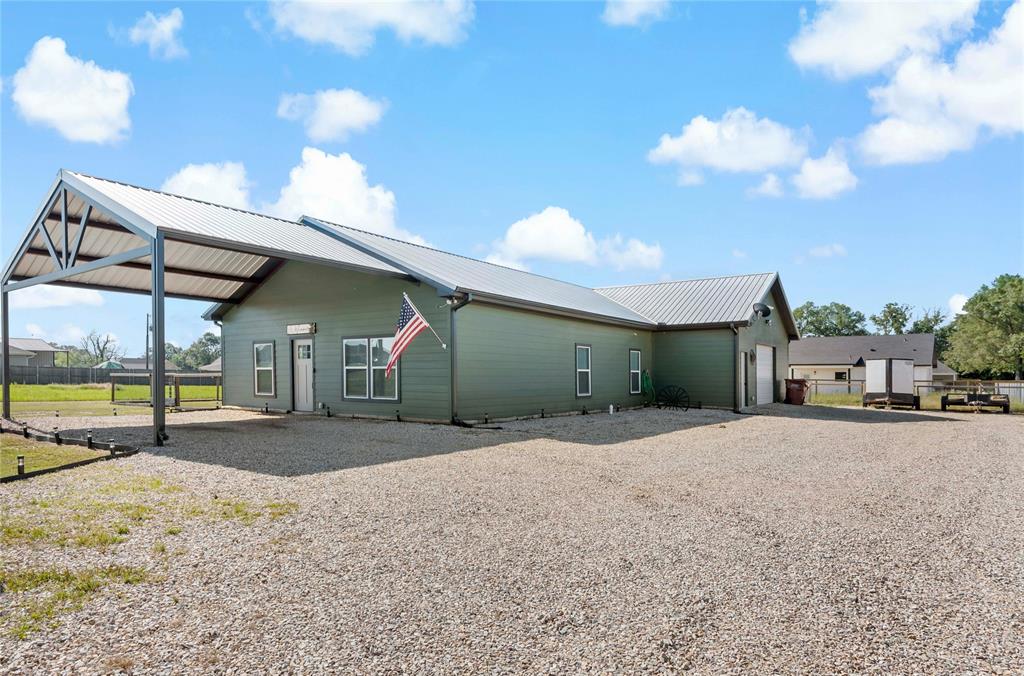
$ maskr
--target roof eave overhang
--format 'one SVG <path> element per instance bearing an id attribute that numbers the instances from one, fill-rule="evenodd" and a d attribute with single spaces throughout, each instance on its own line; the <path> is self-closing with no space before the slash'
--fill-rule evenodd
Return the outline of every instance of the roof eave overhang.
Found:
<path id="1" fill-rule="evenodd" d="M 581 311 L 571 310 L 561 307 L 538 303 L 529 302 L 521 300 L 459 287 L 455 292 L 471 295 L 474 302 L 484 303 L 544 313 L 559 316 L 582 320 L 649 330 L 655 330 L 658 326 L 653 322 L 620 318 Z"/>
<path id="2" fill-rule="evenodd" d="M 304 215 L 300 217 L 299 222 L 323 234 L 390 265 L 411 277 L 436 289 L 439 296 L 453 296 L 458 290 L 456 285 L 449 281 L 437 277 L 420 268 L 409 265 L 405 262 L 396 258 L 377 248 L 328 225 L 322 221 L 313 217 Z"/>

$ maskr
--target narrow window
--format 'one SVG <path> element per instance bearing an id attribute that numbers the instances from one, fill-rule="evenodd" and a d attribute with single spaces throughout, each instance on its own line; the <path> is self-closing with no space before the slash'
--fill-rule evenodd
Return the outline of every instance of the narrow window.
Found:
<path id="1" fill-rule="evenodd" d="M 372 399 L 394 400 L 398 398 L 397 386 L 398 378 L 398 362 L 394 366 L 390 378 L 385 377 L 386 366 L 391 354 L 391 350 L 394 342 L 394 337 L 370 338 L 371 352 L 371 395 Z"/>
<path id="2" fill-rule="evenodd" d="M 256 396 L 275 396 L 275 362 L 274 345 L 271 341 L 263 343 L 254 343 L 253 348 L 254 370 L 254 391 Z"/>
<path id="3" fill-rule="evenodd" d="M 576 395 L 579 397 L 587 397 L 591 396 L 591 350 L 590 346 L 582 345 L 576 345 Z"/>
<path id="4" fill-rule="evenodd" d="M 366 399 L 368 395 L 368 340 L 363 338 L 356 339 L 344 339 L 343 344 L 343 397 L 348 398 L 355 398 Z"/>
<path id="5" fill-rule="evenodd" d="M 630 349 L 629 352 L 629 394 L 641 394 L 641 350 Z"/>

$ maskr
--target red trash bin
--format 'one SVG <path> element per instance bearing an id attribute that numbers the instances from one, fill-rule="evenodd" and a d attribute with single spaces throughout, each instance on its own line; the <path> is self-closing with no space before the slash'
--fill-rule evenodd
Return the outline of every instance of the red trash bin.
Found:
<path id="1" fill-rule="evenodd" d="M 806 393 L 809 387 L 806 379 L 786 379 L 786 394 L 785 403 L 796 405 L 803 405 Z"/>

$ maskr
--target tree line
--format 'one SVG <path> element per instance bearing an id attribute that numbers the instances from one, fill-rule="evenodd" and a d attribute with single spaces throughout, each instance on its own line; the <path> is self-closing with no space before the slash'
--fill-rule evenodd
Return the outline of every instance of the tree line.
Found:
<path id="1" fill-rule="evenodd" d="M 57 345 L 59 349 L 67 350 L 67 356 L 57 354 L 55 365 L 77 367 L 92 367 L 107 361 L 119 361 L 126 356 L 126 352 L 114 336 L 93 330 L 81 339 L 78 345 Z M 165 343 L 165 353 L 166 359 L 180 368 L 188 370 L 194 370 L 211 362 L 220 356 L 220 337 L 212 332 L 206 332 L 185 349 L 172 343 Z"/>
<path id="2" fill-rule="evenodd" d="M 795 319 L 802 336 L 843 336 L 870 335 L 868 320 L 873 325 L 875 334 L 890 335 L 909 333 L 931 333 L 935 335 L 937 356 L 964 376 L 987 378 L 1007 378 L 1024 379 L 1024 276 L 1005 274 L 996 278 L 991 285 L 983 285 L 965 304 L 962 313 L 955 316 L 946 324 L 947 316 L 940 308 L 924 309 L 915 317 L 913 306 L 896 302 L 886 303 L 878 313 L 869 316 L 844 304 L 835 302 L 820 305 L 808 301 L 793 311 Z"/>

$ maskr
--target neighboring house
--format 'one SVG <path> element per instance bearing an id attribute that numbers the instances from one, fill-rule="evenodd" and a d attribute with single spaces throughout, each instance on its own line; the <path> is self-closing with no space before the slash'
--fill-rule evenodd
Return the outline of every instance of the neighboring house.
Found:
<path id="1" fill-rule="evenodd" d="M 39 338 L 21 338 L 11 337 L 9 341 L 12 358 L 12 365 L 51 367 L 55 366 L 55 354 L 67 352 Z M 16 351 L 21 352 L 20 359 L 15 359 Z"/>
<path id="2" fill-rule="evenodd" d="M 29 366 L 31 361 L 35 357 L 35 353 L 10 345 L 10 362 L 12 366 Z"/>
<path id="3" fill-rule="evenodd" d="M 217 356 L 217 358 L 208 364 L 199 367 L 199 371 L 207 372 L 220 373 L 221 371 L 221 358 Z"/>
<path id="4" fill-rule="evenodd" d="M 688 389 L 692 403 L 733 409 L 781 399 L 791 340 L 800 337 L 777 273 L 594 289 L 306 217 L 293 222 L 62 170 L 4 273 L 12 291 L 49 279 L 77 287 L 149 293 L 154 279 L 151 259 L 163 265 L 160 289 L 165 296 L 215 301 L 203 317 L 222 323 L 222 369 L 225 404 L 288 411 L 330 410 L 339 414 L 445 422 L 476 421 L 639 406 L 651 400 L 642 388 L 648 371 L 656 391 L 672 385 Z M 384 376 L 404 292 L 440 337 L 425 332 L 409 345 L 390 378 Z M 68 237 L 80 241 L 65 263 L 47 247 L 47 239 L 58 240 L 63 221 L 74 225 L 85 220 L 84 239 L 69 224 Z M 153 305 L 158 318 L 164 314 L 159 294 Z"/>
<path id="5" fill-rule="evenodd" d="M 902 335 L 884 335 L 817 337 L 805 337 L 791 345 L 789 359 L 790 377 L 816 380 L 861 381 L 865 380 L 865 360 L 881 358 L 913 359 L 915 381 L 932 381 L 934 370 L 938 364 L 935 352 L 935 342 L 933 334 L 906 334 Z"/>
<path id="6" fill-rule="evenodd" d="M 114 370 L 137 370 L 142 371 L 147 370 L 147 360 L 143 357 L 132 358 L 126 357 L 118 360 L 109 360 L 96 365 L 92 368 Z M 165 372 L 176 372 L 181 370 L 178 366 L 165 359 Z"/>

